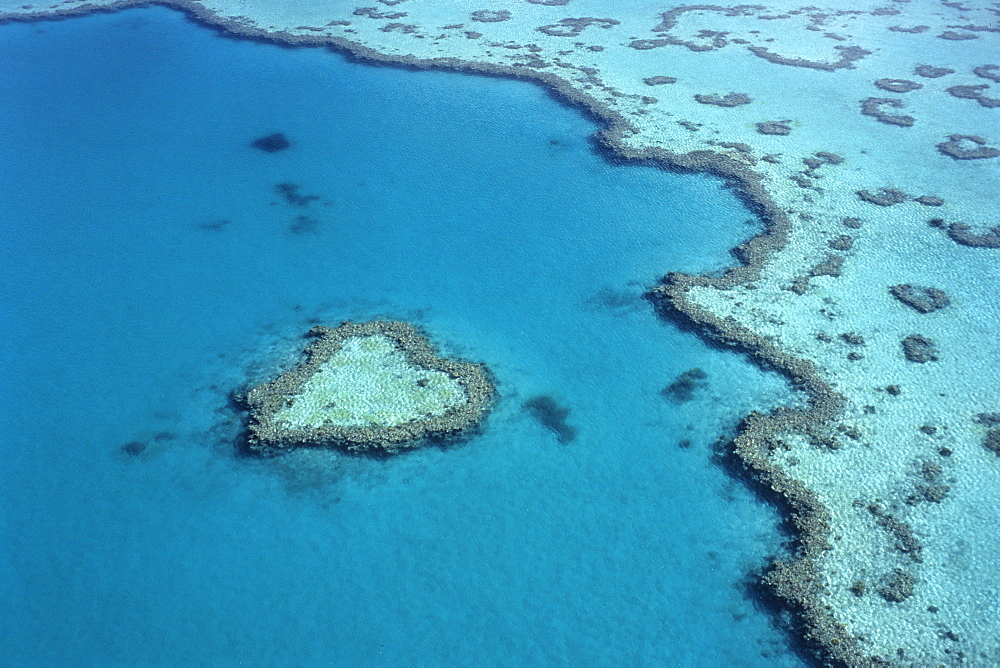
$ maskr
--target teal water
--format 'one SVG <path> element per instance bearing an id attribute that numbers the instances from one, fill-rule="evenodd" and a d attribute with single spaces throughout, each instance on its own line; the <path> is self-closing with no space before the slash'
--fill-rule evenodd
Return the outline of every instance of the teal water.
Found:
<path id="1" fill-rule="evenodd" d="M 413 72 L 357 65 L 323 49 L 291 49 L 226 39 L 165 9 L 151 8 L 54 22 L 0 26 L 0 124 L 6 160 L 0 161 L 1 378 L 0 661 L 16 665 L 200 664 L 471 665 L 799 665 L 740 583 L 782 546 L 776 514 L 711 462 L 712 444 L 746 413 L 790 399 L 784 382 L 657 319 L 639 294 L 665 271 L 716 272 L 732 261 L 726 250 L 759 230 L 736 198 L 715 179 L 604 162 L 586 140 L 597 127 L 530 84 L 440 72 Z M 237 421 L 226 394 L 293 361 L 310 324 L 375 317 L 399 317 L 424 325 L 444 351 L 490 364 L 502 396 L 480 435 L 459 446 L 427 449 L 382 461 L 308 451 L 265 462 L 236 456 Z M 578 437 L 564 444 L 520 408 L 525 398 L 548 393 L 568 408 Z M 659 390 L 693 366 L 708 374 L 689 402 L 666 401 Z M 277 130 L 291 137 L 292 149 L 270 155 L 248 147 L 250 140 Z M 273 189 L 285 181 L 318 198 L 301 207 L 285 202 Z M 132 440 L 147 445 L 138 457 L 121 451 Z"/>

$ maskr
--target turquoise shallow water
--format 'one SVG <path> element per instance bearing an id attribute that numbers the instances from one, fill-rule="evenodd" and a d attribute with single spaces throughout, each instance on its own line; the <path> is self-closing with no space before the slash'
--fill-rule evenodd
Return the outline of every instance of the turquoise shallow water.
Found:
<path id="1" fill-rule="evenodd" d="M 5 664 L 177 664 L 504 665 L 529 663 L 719 665 L 798 665 L 781 636 L 742 591 L 741 581 L 781 547 L 776 514 L 711 462 L 711 444 L 746 413 L 789 399 L 785 383 L 658 320 L 638 295 L 665 270 L 717 271 L 731 261 L 726 250 L 757 231 L 744 207 L 715 179 L 605 163 L 588 145 L 594 125 L 530 84 L 462 75 L 365 67 L 321 49 L 286 49 L 223 38 L 165 9 L 144 9 L 61 21 L 0 26 L 0 127 L 9 159 L 0 163 L 2 412 L 1 617 Z M 236 458 L 227 393 L 292 361 L 309 324 L 374 317 L 401 317 L 425 326 L 444 350 L 490 364 L 502 395 L 480 436 L 457 447 L 421 451 L 383 461 L 305 453 L 263 462 Z M 524 399 L 546 393 L 568 408 L 578 437 L 564 445 L 520 408 Z M 683 404 L 666 401 L 659 390 L 692 366 L 705 370 L 708 383 Z M 286 132 L 295 145 L 276 155 L 249 149 L 248 141 L 274 131 Z M 273 189 L 285 181 L 318 198 L 303 206 L 288 204 Z M 141 456 L 127 457 L 121 446 L 133 439 L 148 444 Z"/>

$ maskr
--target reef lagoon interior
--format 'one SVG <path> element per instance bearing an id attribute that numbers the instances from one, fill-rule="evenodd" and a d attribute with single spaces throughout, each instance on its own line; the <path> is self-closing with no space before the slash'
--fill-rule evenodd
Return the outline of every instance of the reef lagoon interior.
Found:
<path id="1" fill-rule="evenodd" d="M 750 412 L 797 400 L 784 380 L 657 317 L 642 295 L 667 270 L 716 274 L 734 261 L 727 250 L 761 230 L 759 222 L 718 178 L 605 161 L 587 139 L 599 126 L 529 82 L 361 65 L 322 48 L 288 48 L 226 38 L 165 7 L 0 25 L 0 123 L 7 159 L 0 163 L 0 245 L 3 485 L 0 491 L 0 663 L 15 665 L 199 664 L 204 665 L 497 665 L 542 664 L 802 665 L 790 642 L 749 594 L 753 575 L 784 549 L 779 514 L 713 461 L 714 444 Z M 425 326 L 443 353 L 490 364 L 500 395 L 480 434 L 463 444 L 378 459 L 310 449 L 271 459 L 238 457 L 233 444 L 241 427 L 228 393 L 294 364 L 309 326 L 394 317 Z M 703 371 L 682 401 L 666 398 L 662 390 L 695 367 Z M 250 143 L 280 131 L 291 144 L 286 150 L 262 151 Z"/>

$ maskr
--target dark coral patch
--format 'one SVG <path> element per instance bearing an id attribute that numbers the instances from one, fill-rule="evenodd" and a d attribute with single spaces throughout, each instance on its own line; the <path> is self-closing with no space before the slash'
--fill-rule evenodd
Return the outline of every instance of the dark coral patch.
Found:
<path id="1" fill-rule="evenodd" d="M 768 135 L 786 136 L 791 133 L 790 121 L 765 121 L 756 123 L 756 131 L 761 134 Z"/>
<path id="2" fill-rule="evenodd" d="M 512 17 L 511 12 L 504 10 L 495 11 L 491 10 L 478 10 L 472 12 L 470 16 L 471 20 L 485 23 L 500 22 L 507 21 Z"/>
<path id="3" fill-rule="evenodd" d="M 543 426 L 553 432 L 560 443 L 568 443 L 576 439 L 577 429 L 565 422 L 572 410 L 558 404 L 550 395 L 539 395 L 525 401 L 522 408 Z"/>
<path id="4" fill-rule="evenodd" d="M 973 73 L 977 76 L 990 80 L 997 83 L 1000 83 L 1000 65 L 992 64 L 986 64 L 973 69 Z"/>
<path id="5" fill-rule="evenodd" d="M 772 63 L 828 71 L 832 71 L 843 68 L 854 68 L 853 63 L 873 53 L 858 46 L 835 46 L 834 48 L 840 52 L 840 57 L 834 62 L 813 61 L 803 58 L 792 58 L 783 56 L 770 51 L 764 47 L 747 47 L 751 53 L 767 60 Z"/>
<path id="6" fill-rule="evenodd" d="M 959 85 L 950 87 L 946 89 L 946 92 L 955 97 L 965 99 L 977 99 L 981 96 L 983 91 L 989 88 L 989 84 L 981 84 L 977 85 Z"/>
<path id="7" fill-rule="evenodd" d="M 278 132 L 265 136 L 259 138 L 251 142 L 251 147 L 269 153 L 273 153 L 288 149 L 291 145 L 290 140 L 282 133 Z"/>
<path id="8" fill-rule="evenodd" d="M 960 223 L 954 223 L 949 226 L 947 232 L 949 237 L 953 240 L 960 244 L 971 247 L 984 248 L 1000 248 L 1000 226 L 991 228 L 983 233 L 977 233 L 970 226 Z"/>
<path id="9" fill-rule="evenodd" d="M 660 75 L 658 76 L 648 77 L 643 80 L 645 84 L 651 86 L 655 86 L 659 85 L 676 83 L 677 79 L 678 78 L 669 76 Z"/>
<path id="10" fill-rule="evenodd" d="M 307 206 L 311 202 L 320 198 L 316 195 L 304 195 L 299 192 L 300 186 L 294 183 L 285 182 L 276 185 L 274 188 L 275 193 L 279 195 L 290 205 L 301 207 Z"/>
<path id="11" fill-rule="evenodd" d="M 914 73 L 919 76 L 927 78 L 939 78 L 955 72 L 955 70 L 944 67 L 939 67 L 928 65 L 920 65 L 915 68 Z"/>
<path id="12" fill-rule="evenodd" d="M 696 391 L 707 386 L 705 380 L 708 376 L 701 368 L 693 368 L 682 373 L 672 382 L 667 386 L 661 390 L 661 395 L 675 403 L 683 403 L 692 400 Z"/>
<path id="13" fill-rule="evenodd" d="M 854 241 L 852 237 L 848 235 L 838 235 L 838 236 L 828 240 L 827 245 L 834 250 L 845 251 L 850 250 L 853 246 Z"/>
<path id="14" fill-rule="evenodd" d="M 995 108 L 1000 107 L 1000 99 L 986 96 L 984 92 L 989 88 L 989 84 L 981 84 L 977 85 L 962 85 L 950 87 L 945 91 L 955 97 L 965 99 L 974 99 L 982 106 L 989 108 Z"/>
<path id="15" fill-rule="evenodd" d="M 961 41 L 978 39 L 980 36 L 970 33 L 961 33 L 953 31 L 945 31 L 936 37 L 946 40 L 957 41 Z"/>
<path id="16" fill-rule="evenodd" d="M 985 447 L 996 455 L 1000 456 L 1000 429 L 992 429 L 988 431 L 983 443 Z"/>
<path id="17" fill-rule="evenodd" d="M 924 363 L 938 360 L 938 351 L 932 340 L 925 336 L 917 334 L 913 334 L 904 338 L 901 343 L 905 357 L 908 361 L 918 363 Z"/>
<path id="18" fill-rule="evenodd" d="M 950 298 L 941 290 L 936 288 L 915 286 L 910 284 L 902 284 L 889 287 L 890 294 L 900 302 L 921 313 L 926 314 L 950 305 Z"/>
<path id="19" fill-rule="evenodd" d="M 122 446 L 122 451 L 129 456 L 137 456 L 143 453 L 147 447 L 146 443 L 139 441 L 130 441 Z"/>
<path id="20" fill-rule="evenodd" d="M 887 207 L 902 203 L 908 200 L 910 196 L 903 192 L 895 189 L 887 188 L 881 188 L 877 193 L 873 193 L 867 190 L 861 190 L 856 193 L 861 200 L 880 206 Z"/>

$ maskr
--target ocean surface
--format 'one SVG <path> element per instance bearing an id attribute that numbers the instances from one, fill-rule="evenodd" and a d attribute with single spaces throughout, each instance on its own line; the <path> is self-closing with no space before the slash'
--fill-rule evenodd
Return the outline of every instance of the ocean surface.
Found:
<path id="1" fill-rule="evenodd" d="M 657 318 L 640 294 L 666 271 L 718 272 L 733 261 L 727 250 L 760 230 L 758 223 L 719 179 L 607 162 L 587 140 L 599 127 L 529 83 L 443 72 L 416 72 L 354 63 L 325 49 L 289 48 L 229 39 L 165 8 L 149 8 L 56 21 L 0 25 L 0 399 L 0 663 L 8 665 L 525 665 L 802 665 L 747 590 L 748 576 L 783 548 L 778 515 L 713 461 L 713 444 L 745 415 L 792 399 L 784 380 Z M 266 461 L 240 456 L 235 446 L 241 424 L 228 395 L 294 364 L 309 326 L 375 318 L 401 318 L 423 326 L 444 352 L 490 365 L 501 395 L 481 433 L 464 443 L 380 459 L 309 450 Z M 546 394 L 566 408 L 577 437 L 563 443 L 521 407 L 525 399 Z M 661 390 L 692 367 L 706 372 L 689 397 Z M 287 151 L 264 153 L 249 142 L 282 131 L 294 142 Z"/>

